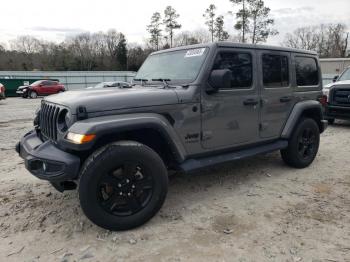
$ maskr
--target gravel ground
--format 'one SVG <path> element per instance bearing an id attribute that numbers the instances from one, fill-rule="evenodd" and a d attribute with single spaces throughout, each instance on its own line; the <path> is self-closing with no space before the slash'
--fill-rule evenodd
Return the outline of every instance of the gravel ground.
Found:
<path id="1" fill-rule="evenodd" d="M 214 168 L 191 175 L 178 174 L 171 177 L 168 197 L 160 213 L 147 224 L 137 229 L 124 232 L 110 232 L 97 227 L 87 220 L 80 209 L 76 192 L 72 191 L 63 193 L 56 192 L 47 182 L 36 179 L 25 170 L 23 163 L 14 150 L 14 146 L 21 136 L 32 128 L 32 120 L 36 107 L 40 104 L 40 100 L 13 98 L 0 102 L 0 261 L 203 261 L 350 261 L 350 122 L 338 122 L 322 134 L 319 154 L 313 164 L 308 168 L 301 170 L 289 168 L 282 161 L 278 152 L 257 157 Z"/>

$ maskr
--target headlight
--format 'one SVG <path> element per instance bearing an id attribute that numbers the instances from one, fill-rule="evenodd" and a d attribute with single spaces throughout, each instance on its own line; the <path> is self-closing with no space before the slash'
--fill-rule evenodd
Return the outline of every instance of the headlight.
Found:
<path id="1" fill-rule="evenodd" d="M 58 127 L 61 132 L 66 132 L 68 130 L 70 123 L 71 119 L 71 115 L 69 111 L 66 109 L 62 109 L 64 110 L 60 111 L 58 116 L 57 123 Z"/>
<path id="2" fill-rule="evenodd" d="M 69 132 L 66 137 L 66 139 L 76 144 L 81 144 L 89 142 L 93 140 L 96 136 L 97 135 L 91 134 L 78 134 L 70 132 Z"/>

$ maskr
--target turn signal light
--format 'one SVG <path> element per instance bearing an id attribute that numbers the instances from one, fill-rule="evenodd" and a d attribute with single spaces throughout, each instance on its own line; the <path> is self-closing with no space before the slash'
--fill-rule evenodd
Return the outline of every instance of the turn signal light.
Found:
<path id="1" fill-rule="evenodd" d="M 69 132 L 66 137 L 66 139 L 76 144 L 82 144 L 87 143 L 93 140 L 96 136 L 97 135 L 91 134 L 78 134 L 70 132 Z"/>

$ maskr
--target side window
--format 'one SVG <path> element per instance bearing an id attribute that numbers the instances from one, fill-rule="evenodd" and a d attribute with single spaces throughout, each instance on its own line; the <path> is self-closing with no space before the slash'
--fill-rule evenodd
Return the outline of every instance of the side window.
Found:
<path id="1" fill-rule="evenodd" d="M 231 81 L 231 89 L 249 89 L 252 84 L 252 58 L 251 54 L 247 53 L 231 52 L 222 52 L 217 55 L 214 63 L 213 70 L 222 69 L 228 69 L 232 72 Z"/>
<path id="2" fill-rule="evenodd" d="M 317 64 L 315 59 L 311 57 L 307 57 L 297 56 L 296 58 L 295 56 L 296 77 L 298 87 L 299 86 L 307 86 L 318 85 L 319 81 L 318 70 Z"/>
<path id="3" fill-rule="evenodd" d="M 44 86 L 49 86 L 50 85 L 50 81 L 43 81 L 41 84 Z"/>
<path id="4" fill-rule="evenodd" d="M 264 54 L 262 57 L 263 77 L 263 83 L 265 87 L 272 88 L 285 87 L 289 86 L 289 75 L 288 58 L 287 56 L 279 55 Z"/>

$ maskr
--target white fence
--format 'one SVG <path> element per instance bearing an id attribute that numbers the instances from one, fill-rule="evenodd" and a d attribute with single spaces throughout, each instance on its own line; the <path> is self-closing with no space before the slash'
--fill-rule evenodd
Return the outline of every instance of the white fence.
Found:
<path id="1" fill-rule="evenodd" d="M 67 90 L 71 90 L 83 88 L 96 85 L 98 83 L 108 81 L 123 81 L 130 82 L 135 76 L 136 72 L 128 71 L 0 71 L 0 78 L 17 79 L 57 79 L 63 84 L 64 84 Z"/>

